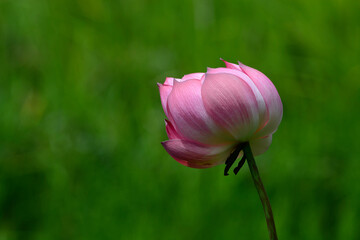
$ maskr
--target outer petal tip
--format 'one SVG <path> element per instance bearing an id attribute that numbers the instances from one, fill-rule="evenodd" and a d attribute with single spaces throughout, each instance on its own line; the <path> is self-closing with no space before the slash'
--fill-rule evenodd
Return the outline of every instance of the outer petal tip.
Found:
<path id="1" fill-rule="evenodd" d="M 241 68 L 241 66 L 246 66 L 244 64 L 239 61 L 238 60 L 238 64 Z"/>
<path id="2" fill-rule="evenodd" d="M 224 62 L 226 66 L 226 68 L 234 69 L 239 70 L 241 70 L 239 66 L 237 65 L 224 60 L 225 59 L 220 58 L 220 60 Z"/>
<path id="3" fill-rule="evenodd" d="M 174 78 L 172 77 L 166 77 L 166 79 L 164 83 L 165 85 L 169 85 L 172 86 L 173 84 Z"/>

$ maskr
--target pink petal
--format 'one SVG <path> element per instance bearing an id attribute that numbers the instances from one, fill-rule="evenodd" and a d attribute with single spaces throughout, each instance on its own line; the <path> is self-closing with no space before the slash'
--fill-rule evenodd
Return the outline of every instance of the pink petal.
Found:
<path id="1" fill-rule="evenodd" d="M 165 114 L 168 118 L 169 117 L 167 111 L 167 100 L 169 95 L 172 90 L 173 87 L 169 85 L 163 85 L 159 83 L 158 84 L 160 95 L 161 103 Z"/>
<path id="2" fill-rule="evenodd" d="M 226 66 L 226 68 L 235 69 L 240 70 L 241 72 L 241 67 L 240 69 L 239 65 L 231 63 L 226 61 L 221 58 L 219 59 L 224 62 Z"/>
<path id="3" fill-rule="evenodd" d="M 259 126 L 257 127 L 263 127 L 268 120 L 266 105 L 262 95 L 255 84 L 254 83 L 245 73 L 240 70 L 236 69 L 224 68 L 208 68 L 207 73 L 208 74 L 214 74 L 223 73 L 232 74 L 238 77 L 247 83 L 251 89 L 254 94 L 255 95 L 259 110 Z"/>
<path id="4" fill-rule="evenodd" d="M 206 74 L 202 89 L 202 96 L 204 103 L 205 109 L 214 121 L 220 126 L 227 129 L 238 141 L 248 141 L 255 132 L 259 125 L 259 109 L 256 97 L 249 85 L 242 79 L 232 74 L 222 73 L 217 74 Z"/>
<path id="5" fill-rule="evenodd" d="M 256 156 L 260 155 L 267 151 L 270 145 L 271 145 L 272 139 L 272 135 L 271 135 L 253 140 L 250 141 L 250 146 L 255 157 Z"/>
<path id="6" fill-rule="evenodd" d="M 181 137 L 179 133 L 178 133 L 173 125 L 170 121 L 165 119 L 166 131 L 169 139 L 180 139 Z"/>
<path id="7" fill-rule="evenodd" d="M 230 154 L 233 148 L 233 145 L 218 146 L 214 146 L 201 144 L 186 140 L 180 139 L 173 139 L 161 143 L 166 151 L 176 160 L 180 163 L 186 166 L 194 168 L 208 168 L 225 162 L 225 161 Z"/>
<path id="8" fill-rule="evenodd" d="M 176 81 L 181 82 L 186 81 L 190 79 L 194 79 L 201 80 L 205 74 L 206 73 L 191 73 L 193 74 L 188 74 L 183 76 L 183 78 L 179 79 L 170 77 L 166 77 L 166 79 L 164 83 L 164 85 L 168 85 L 173 86 L 175 80 Z"/>
<path id="9" fill-rule="evenodd" d="M 268 120 L 264 127 L 258 131 L 257 136 L 263 136 L 268 135 L 274 133 L 277 129 L 281 121 L 283 113 L 283 108 L 281 100 L 279 95 L 275 87 L 271 81 L 264 74 L 257 70 L 247 66 L 239 62 L 241 68 L 251 79 L 257 87 L 262 95 L 265 101 L 267 107 L 268 113 Z"/>
<path id="10" fill-rule="evenodd" d="M 230 137 L 225 131 L 219 129 L 209 116 L 204 107 L 201 95 L 201 82 L 193 79 L 182 82 L 175 81 L 172 91 L 168 98 L 167 104 L 168 116 L 171 121 L 180 135 L 188 139 L 194 140 L 203 143 L 213 143 L 218 144 L 228 142 Z"/>
<path id="11" fill-rule="evenodd" d="M 166 79 L 164 83 L 164 85 L 168 85 L 173 86 L 174 78 L 170 77 L 166 77 Z"/>
<path id="12" fill-rule="evenodd" d="M 191 79 L 195 79 L 199 80 L 203 77 L 205 73 L 194 73 L 190 74 L 184 75 L 182 79 L 181 80 L 181 81 L 185 81 Z"/>

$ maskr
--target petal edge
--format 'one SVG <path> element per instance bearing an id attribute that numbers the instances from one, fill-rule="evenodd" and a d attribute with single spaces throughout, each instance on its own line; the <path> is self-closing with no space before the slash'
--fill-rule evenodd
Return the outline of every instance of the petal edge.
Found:
<path id="1" fill-rule="evenodd" d="M 161 142 L 166 151 L 176 160 L 182 164 L 189 167 L 196 168 L 208 168 L 222 163 L 226 161 L 227 156 L 231 153 L 232 147 L 231 145 L 216 146 L 200 144 L 191 141 L 180 139 L 174 139 L 166 141 Z"/>

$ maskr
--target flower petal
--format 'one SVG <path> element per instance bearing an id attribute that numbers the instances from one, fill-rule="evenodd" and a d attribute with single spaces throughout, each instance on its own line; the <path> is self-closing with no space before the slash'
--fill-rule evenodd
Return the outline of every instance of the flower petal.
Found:
<path id="1" fill-rule="evenodd" d="M 255 84 L 254 83 L 246 74 L 239 69 L 223 68 L 208 68 L 207 73 L 208 74 L 214 74 L 223 73 L 232 74 L 238 77 L 247 83 L 251 89 L 254 94 L 255 95 L 259 110 L 259 124 L 258 128 L 262 128 L 266 123 L 268 120 L 268 118 L 266 106 L 264 99 L 262 95 Z"/>
<path id="2" fill-rule="evenodd" d="M 181 80 L 181 81 L 185 81 L 191 79 L 195 79 L 199 80 L 203 77 L 205 73 L 194 73 L 190 74 L 184 75 L 182 79 Z"/>
<path id="3" fill-rule="evenodd" d="M 189 167 L 196 168 L 208 168 L 225 162 L 227 158 L 230 154 L 233 148 L 233 145 L 214 146 L 201 144 L 186 140 L 180 139 L 173 139 L 161 143 L 165 149 L 175 160 L 184 165 Z"/>
<path id="4" fill-rule="evenodd" d="M 232 74 L 222 73 L 217 74 L 206 74 L 204 82 L 202 86 L 202 91 L 201 91 L 204 104 L 206 110 L 213 120 L 220 126 L 226 129 L 239 141 L 248 141 L 256 131 L 259 125 L 259 109 L 257 99 L 249 85 L 242 79 Z"/>
<path id="5" fill-rule="evenodd" d="M 241 67 L 240 69 L 239 65 L 228 62 L 221 58 L 219 59 L 224 62 L 226 66 L 226 68 L 235 69 L 240 70 L 241 72 Z"/>
<path id="6" fill-rule="evenodd" d="M 250 146 L 255 157 L 256 156 L 260 155 L 267 151 L 270 145 L 271 145 L 272 139 L 272 135 L 271 135 L 253 140 L 250 141 Z"/>
<path id="7" fill-rule="evenodd" d="M 283 106 L 279 95 L 275 87 L 268 77 L 267 78 L 264 74 L 257 70 L 247 66 L 239 62 L 241 68 L 252 80 L 259 90 L 265 101 L 267 107 L 268 113 L 268 120 L 264 127 L 255 135 L 259 136 L 263 136 L 268 135 L 274 133 L 277 129 L 281 121 L 283 113 Z"/>
<path id="8" fill-rule="evenodd" d="M 165 119 L 166 131 L 169 139 L 180 139 L 181 137 L 179 133 L 178 133 L 173 125 L 169 120 Z"/>
<path id="9" fill-rule="evenodd" d="M 164 83 L 164 85 L 168 85 L 173 86 L 174 78 L 170 77 L 166 77 L 166 79 Z"/>
<path id="10" fill-rule="evenodd" d="M 229 134 L 218 128 L 205 110 L 201 96 L 201 82 L 194 79 L 183 82 L 179 82 L 175 81 L 172 91 L 168 98 L 167 105 L 168 116 L 175 128 L 181 135 L 188 139 L 194 140 L 203 143 L 210 143 L 219 144 L 229 142 Z"/>
<path id="11" fill-rule="evenodd" d="M 167 100 L 169 95 L 172 90 L 173 87 L 169 85 L 163 85 L 159 83 L 158 84 L 160 95 L 161 103 L 165 114 L 168 118 L 169 117 L 167 111 Z"/>
<path id="12" fill-rule="evenodd" d="M 192 73 L 190 74 L 184 75 L 183 78 L 179 79 L 171 77 L 166 77 L 166 79 L 164 83 L 164 85 L 168 85 L 172 86 L 174 85 L 174 81 L 182 82 L 185 81 L 192 79 L 200 80 L 204 77 L 205 73 Z"/>

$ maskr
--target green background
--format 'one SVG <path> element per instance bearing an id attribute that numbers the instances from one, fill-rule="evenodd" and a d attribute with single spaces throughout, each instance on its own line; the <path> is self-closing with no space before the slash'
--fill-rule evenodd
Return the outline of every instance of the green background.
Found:
<path id="1" fill-rule="evenodd" d="M 167 139 L 164 126 L 164 116 L 156 83 L 164 81 L 166 76 L 180 77 L 187 73 L 205 71 L 207 67 L 223 67 L 220 57 L 232 62 L 239 60 L 265 73 L 275 84 L 283 101 L 284 117 L 269 150 L 256 160 L 273 208 L 279 239 L 303 240 L 360 239 L 360 162 L 359 158 L 360 78 L 360 1 L 340 0 L 298 1 L 271 1 L 261 0 L 245 1 L 215 0 L 152 1 L 148 0 L 114 1 L 81 0 L 0 0 L 0 240 L 60 239 L 268 239 L 263 210 L 246 165 L 237 176 L 223 177 L 223 166 L 202 170 L 187 168 L 174 161 L 159 143 Z"/>

